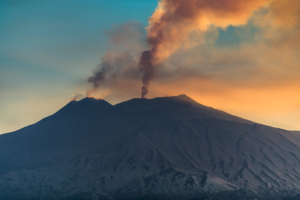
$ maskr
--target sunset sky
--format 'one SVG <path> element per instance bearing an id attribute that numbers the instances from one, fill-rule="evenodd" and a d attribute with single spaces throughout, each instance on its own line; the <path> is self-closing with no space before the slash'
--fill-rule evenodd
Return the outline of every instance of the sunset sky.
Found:
<path id="1" fill-rule="evenodd" d="M 140 98 L 142 84 L 148 88 L 147 98 L 185 94 L 202 104 L 260 123 L 290 130 L 300 130 L 300 0 L 254 0 L 250 1 L 232 0 L 162 0 L 158 6 L 157 0 L 42 0 L 1 0 L 0 8 L 0 134 L 13 131 L 36 122 L 52 114 L 69 102 L 72 97 L 85 97 L 87 89 L 93 97 L 102 98 L 113 104 L 133 98 Z M 150 76 L 148 68 L 139 70 L 139 60 L 143 52 L 148 50 L 152 51 Z M 142 83 L 142 76 L 149 74 L 148 80 Z"/>

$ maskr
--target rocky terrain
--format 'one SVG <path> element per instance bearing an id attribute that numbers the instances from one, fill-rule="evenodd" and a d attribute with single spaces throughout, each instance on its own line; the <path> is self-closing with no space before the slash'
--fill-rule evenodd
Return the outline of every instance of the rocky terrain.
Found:
<path id="1" fill-rule="evenodd" d="M 133 99 L 113 106 L 106 101 L 87 98 L 77 101 L 72 101 L 56 113 L 32 125 L 11 133 L 0 135 L 0 200 L 14 199 L 97 199 L 173 199 L 203 200 L 208 199 L 224 200 L 263 199 L 290 199 L 300 193 L 300 133 L 271 127 L 249 121 L 200 104 L 184 95 L 180 96 L 150 99 Z"/>

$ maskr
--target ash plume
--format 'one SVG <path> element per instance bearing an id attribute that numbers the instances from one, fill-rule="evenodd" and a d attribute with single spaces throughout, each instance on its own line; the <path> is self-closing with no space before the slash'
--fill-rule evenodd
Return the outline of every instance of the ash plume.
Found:
<path id="1" fill-rule="evenodd" d="M 142 73 L 143 71 L 142 83 L 143 85 L 141 89 L 141 97 L 144 98 L 148 93 L 148 88 L 150 84 L 150 81 L 153 80 L 154 76 L 154 75 L 153 56 L 151 51 L 144 51 L 141 56 L 139 64 L 139 68 Z"/>
<path id="2" fill-rule="evenodd" d="M 97 67 L 93 74 L 93 75 L 88 78 L 88 82 L 89 82 L 93 84 L 93 89 L 97 89 L 103 84 L 110 81 L 111 79 L 118 78 L 119 76 L 123 77 L 133 75 L 135 74 L 133 73 L 126 74 L 132 67 L 136 68 L 136 64 L 137 65 L 135 60 L 131 54 L 127 52 L 112 53 L 108 53 L 102 57 L 101 62 Z"/>
<path id="3" fill-rule="evenodd" d="M 141 75 L 137 68 L 138 64 L 139 56 L 146 47 L 146 34 L 142 25 L 137 22 L 128 22 L 123 24 L 112 27 L 112 30 L 106 31 L 105 32 L 109 38 L 108 49 L 104 56 L 101 58 L 101 62 L 96 68 L 91 76 L 86 80 L 93 85 L 93 88 L 87 92 L 91 95 L 102 89 L 106 90 L 107 86 L 113 87 L 115 83 L 122 79 L 129 80 L 138 80 Z"/>
<path id="4" fill-rule="evenodd" d="M 102 58 L 102 62 L 98 65 L 96 70 L 94 72 L 92 76 L 88 78 L 88 82 L 92 83 L 93 84 L 93 88 L 95 89 L 99 88 L 99 87 L 104 80 L 105 80 L 105 76 L 112 70 L 115 65 L 111 62 L 108 54 L 107 54 Z"/>
<path id="5" fill-rule="evenodd" d="M 142 80 L 142 98 L 145 98 L 151 81 L 152 81 L 154 76 L 155 66 L 166 61 L 170 55 L 180 48 L 189 48 L 194 45 L 189 43 L 189 38 L 192 33 L 207 31 L 210 26 L 225 28 L 231 25 L 237 26 L 246 24 L 254 11 L 268 4 L 271 0 L 253 0 L 249 1 L 233 0 L 161 0 L 157 9 L 149 19 L 149 25 L 147 28 L 148 33 L 147 40 L 150 50 L 143 53 L 140 59 L 139 68 L 144 74 Z"/>
<path id="6" fill-rule="evenodd" d="M 254 48 L 265 49 L 264 45 L 257 42 L 250 47 L 246 45 L 240 46 L 238 51 L 224 52 L 216 46 L 208 46 L 215 42 L 221 29 L 225 29 L 229 26 L 233 26 L 237 29 L 247 29 L 247 24 L 252 24 L 259 28 L 261 36 L 264 39 L 278 43 L 278 30 L 284 28 L 285 32 L 280 30 L 282 41 L 288 46 L 299 47 L 298 32 L 290 33 L 293 29 L 289 26 L 298 26 L 298 6 L 297 0 L 254 0 L 250 1 L 232 0 L 161 0 L 156 10 L 150 18 L 146 33 L 138 23 L 129 23 L 118 26 L 107 32 L 109 39 L 109 48 L 107 52 L 102 58 L 101 63 L 87 81 L 93 84 L 93 90 L 101 91 L 106 90 L 104 95 L 119 96 L 134 95 L 141 88 L 141 97 L 145 99 L 149 92 L 150 85 L 155 78 L 156 82 L 153 86 L 153 95 L 158 95 L 157 91 L 164 94 L 173 88 L 175 82 L 186 81 L 195 82 L 185 76 L 189 73 L 189 66 L 194 71 L 193 76 L 199 74 L 199 84 L 205 73 L 218 75 L 216 79 L 231 81 L 237 79 L 231 69 L 238 69 L 243 72 L 245 78 L 250 76 L 248 72 L 255 63 L 256 58 L 252 58 L 252 54 L 259 56 Z M 162 92 L 161 84 L 169 84 Z M 142 87 L 137 83 L 142 79 Z M 169 69 L 164 71 L 161 66 Z M 258 22 L 253 19 L 259 17 Z M 222 67 L 222 71 L 215 72 Z M 177 68 L 182 68 L 179 73 Z M 179 89 L 176 82 L 176 90 Z M 265 10 L 269 12 L 259 12 Z"/>

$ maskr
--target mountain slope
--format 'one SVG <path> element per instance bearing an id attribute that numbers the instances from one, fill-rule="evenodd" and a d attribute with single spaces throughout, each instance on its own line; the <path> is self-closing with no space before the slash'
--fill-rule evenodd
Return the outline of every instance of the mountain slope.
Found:
<path id="1" fill-rule="evenodd" d="M 146 198 L 163 199 L 187 199 L 207 197 L 218 199 L 279 199 L 300 193 L 300 188 L 298 184 L 300 177 L 300 137 L 299 132 L 291 132 L 262 125 L 199 104 L 185 95 L 174 97 L 147 99 L 133 99 L 113 106 L 103 100 L 98 100 L 87 98 L 77 102 L 71 102 L 52 116 L 46 118 L 35 124 L 15 132 L 0 136 L 0 199 L 126 199 Z"/>

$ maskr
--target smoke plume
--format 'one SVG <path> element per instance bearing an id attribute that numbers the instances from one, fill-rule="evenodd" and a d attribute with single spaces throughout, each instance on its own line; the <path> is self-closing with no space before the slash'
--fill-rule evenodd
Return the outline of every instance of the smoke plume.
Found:
<path id="1" fill-rule="evenodd" d="M 152 52 L 150 51 L 144 51 L 142 54 L 140 61 L 139 66 L 140 71 L 144 73 L 144 74 L 142 78 L 142 82 L 143 84 L 141 93 L 141 97 L 143 98 L 147 95 L 148 91 L 148 88 L 151 80 L 153 79 L 154 75 L 153 57 Z"/>
<path id="2" fill-rule="evenodd" d="M 236 56 L 231 52 L 227 57 L 228 53 L 221 51 L 215 46 L 210 50 L 207 45 L 216 39 L 220 30 L 232 26 L 241 30 L 251 23 L 258 27 L 262 36 L 262 40 L 268 40 L 269 44 L 272 39 L 277 46 L 279 42 L 298 47 L 298 43 L 292 38 L 298 38 L 299 30 L 291 27 L 298 26 L 299 18 L 298 11 L 299 5 L 298 0 L 253 0 L 249 1 L 233 0 L 161 0 L 157 8 L 153 14 L 149 19 L 149 24 L 147 28 L 147 34 L 143 32 L 142 27 L 136 23 L 129 23 L 116 27 L 111 31 L 106 32 L 110 38 L 108 51 L 102 58 L 101 63 L 94 72 L 88 81 L 93 84 L 93 90 L 108 91 L 105 95 L 109 95 L 127 92 L 135 95 L 133 85 L 142 78 L 141 98 L 145 98 L 149 91 L 149 87 L 151 83 L 155 78 L 158 83 L 162 81 L 163 77 L 171 78 L 169 76 L 180 77 L 189 66 L 193 67 L 192 71 L 198 71 L 202 78 L 205 73 L 221 74 L 217 78 L 232 77 L 225 80 L 231 80 L 235 76 L 231 72 L 231 68 L 236 68 L 236 70 L 248 72 L 244 76 L 249 75 L 248 71 L 251 71 L 257 59 L 253 58 L 249 53 L 257 55 L 255 51 L 251 52 L 242 46 L 237 53 L 244 55 Z M 164 68 L 169 68 L 168 75 L 162 75 L 163 70 L 158 66 L 164 66 Z M 263 44 L 256 43 L 252 46 L 258 49 L 263 49 Z M 180 70 L 180 74 L 176 74 L 178 66 L 185 70 Z M 264 10 L 268 10 L 268 12 L 258 12 L 259 9 Z M 277 31 L 285 27 L 286 32 Z M 258 17 L 258 22 L 253 23 L 255 17 Z M 131 87 L 124 90 L 126 83 Z M 214 66 L 222 66 L 222 70 L 218 67 L 216 71 Z M 223 63 L 218 63 L 218 58 Z M 226 66 L 229 70 L 223 70 Z M 291 13 L 286 16 L 286 12 Z M 168 87 L 172 87 L 171 82 Z M 166 78 L 163 81 L 168 82 Z M 154 87 L 153 95 L 156 89 Z M 240 66 L 248 66 L 243 68 Z"/>
<path id="3" fill-rule="evenodd" d="M 107 79 L 111 79 L 112 77 L 116 77 L 120 75 L 124 69 L 126 69 L 136 65 L 136 64 L 133 58 L 130 54 L 125 52 L 114 53 L 107 52 L 102 58 L 100 63 L 97 68 L 94 72 L 93 76 L 92 76 L 88 78 L 88 82 L 92 83 L 94 88 L 94 89 L 98 89 L 103 82 Z"/>
<path id="4" fill-rule="evenodd" d="M 77 101 L 83 98 L 84 96 L 81 94 L 76 94 L 78 93 L 74 94 L 73 95 L 73 96 L 70 101 Z"/>
<path id="5" fill-rule="evenodd" d="M 100 93 L 96 90 L 107 90 L 108 84 L 112 89 L 114 84 L 120 80 L 136 80 L 140 79 L 141 74 L 137 68 L 138 64 L 139 56 L 143 51 L 146 47 L 146 34 L 143 27 L 139 23 L 135 22 L 130 22 L 123 24 L 119 25 L 115 25 L 111 30 L 104 32 L 109 36 L 108 49 L 105 54 L 101 59 L 101 63 L 97 66 L 93 73 L 93 75 L 88 78 L 88 82 L 93 85 L 93 89 L 88 91 L 88 94 L 94 96 L 99 96 L 100 94 L 94 95 L 94 93 Z M 142 71 L 146 73 L 143 69 Z"/>
<path id="6" fill-rule="evenodd" d="M 148 33 L 147 40 L 150 50 L 143 53 L 140 59 L 139 68 L 144 74 L 142 81 L 142 99 L 147 94 L 150 83 L 154 76 L 155 66 L 162 63 L 173 53 L 181 47 L 188 48 L 197 44 L 189 44 L 189 38 L 192 33 L 206 31 L 211 26 L 225 28 L 229 26 L 229 25 L 238 26 L 246 24 L 249 19 L 256 10 L 268 4 L 272 0 L 253 0 L 249 1 L 233 0 L 163 0 L 159 2 L 158 7 L 154 13 L 149 19 L 149 25 L 147 28 Z"/>
<path id="7" fill-rule="evenodd" d="M 298 124 L 300 109 L 299 81 L 300 71 L 299 65 L 300 61 L 299 51 L 300 47 L 300 0 L 294 0 L 244 0 L 162 0 L 154 13 L 149 20 L 146 34 L 143 27 L 134 23 L 128 23 L 118 26 L 107 32 L 109 37 L 108 49 L 100 64 L 90 79 L 96 91 L 92 91 L 91 96 L 102 97 L 111 102 L 116 103 L 140 96 L 140 88 L 141 76 L 143 85 L 142 96 L 152 98 L 160 96 L 186 94 L 200 102 L 253 120 L 265 118 L 272 121 L 282 123 L 282 115 L 286 116 L 285 124 Z M 151 94 L 147 93 L 151 83 Z M 229 30 L 225 28 L 231 26 Z"/>

